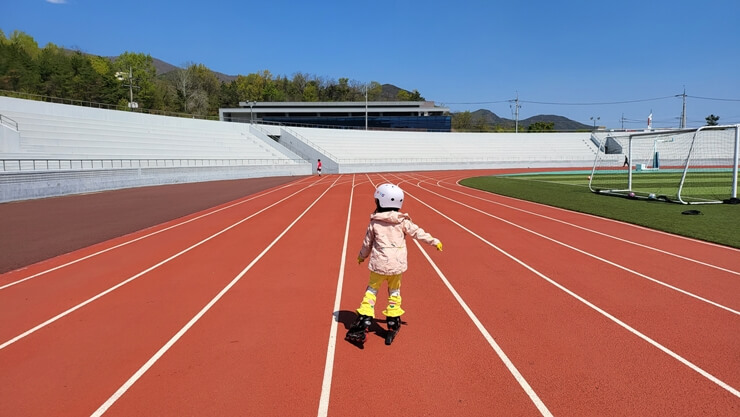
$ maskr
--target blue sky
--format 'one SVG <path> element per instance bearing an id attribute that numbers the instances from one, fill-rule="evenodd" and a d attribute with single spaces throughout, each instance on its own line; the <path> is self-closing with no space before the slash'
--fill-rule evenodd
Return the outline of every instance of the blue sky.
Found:
<path id="1" fill-rule="evenodd" d="M 677 95 L 687 92 L 687 126 L 702 126 L 708 114 L 720 115 L 720 123 L 740 123 L 740 0 L 677 1 L 673 0 L 569 1 L 502 1 L 480 0 L 438 1 L 286 1 L 282 0 L 240 1 L 72 0 L 3 0 L 0 27 L 7 37 L 17 29 L 33 37 L 41 47 L 49 43 L 101 56 L 113 56 L 125 52 L 144 53 L 178 66 L 198 62 L 215 71 L 233 75 L 269 70 L 272 74 L 290 76 L 298 72 L 333 79 L 344 77 L 362 82 L 377 81 L 420 92 L 422 96 L 455 111 L 489 109 L 501 117 L 513 118 L 513 99 L 520 96 L 520 120 L 539 114 L 558 114 L 589 125 L 598 116 L 597 124 L 611 128 L 643 128 L 652 110 L 654 127 L 678 127 L 682 101 Z"/>

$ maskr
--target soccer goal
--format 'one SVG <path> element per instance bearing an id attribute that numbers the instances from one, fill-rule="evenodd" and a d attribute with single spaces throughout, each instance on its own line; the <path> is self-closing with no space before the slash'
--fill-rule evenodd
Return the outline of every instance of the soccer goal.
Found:
<path id="1" fill-rule="evenodd" d="M 732 202 L 737 204 L 738 158 L 740 143 L 740 125 L 706 126 L 696 129 L 652 131 L 648 132 L 612 132 L 601 139 L 589 182 L 591 192 L 637 198 L 645 198 L 691 204 Z"/>

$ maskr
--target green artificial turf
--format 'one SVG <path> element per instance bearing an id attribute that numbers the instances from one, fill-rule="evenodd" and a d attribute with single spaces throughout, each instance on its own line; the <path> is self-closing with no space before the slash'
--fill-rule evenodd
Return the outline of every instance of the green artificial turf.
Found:
<path id="1" fill-rule="evenodd" d="M 740 248 L 740 204 L 718 204 L 686 205 L 655 200 L 637 199 L 595 194 L 589 190 L 587 175 L 583 173 L 569 174 L 550 174 L 474 177 L 460 181 L 462 185 L 512 197 L 622 221 L 676 234 L 730 246 Z M 702 213 L 698 215 L 686 215 L 681 213 L 687 210 L 698 210 Z"/>

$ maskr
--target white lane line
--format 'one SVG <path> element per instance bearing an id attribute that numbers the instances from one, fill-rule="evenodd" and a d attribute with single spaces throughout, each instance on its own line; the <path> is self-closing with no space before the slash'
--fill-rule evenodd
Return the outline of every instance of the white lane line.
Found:
<path id="1" fill-rule="evenodd" d="M 678 361 L 740 399 L 740 392 L 728 384 L 679 355 L 605 311 L 557 282 L 538 271 L 524 262 L 495 245 L 461 224 L 411 194 L 406 192 L 418 201 L 454 224 L 480 240 L 484 243 L 554 286 L 597 312 L 631 333 L 672 357 Z"/>
<path id="2" fill-rule="evenodd" d="M 191 328 L 209 311 L 211 307 L 217 303 L 276 243 L 335 185 L 336 181 L 331 185 L 319 196 L 256 257 L 227 285 L 202 309 L 166 343 L 109 398 L 94 412 L 90 415 L 93 417 L 100 417 L 136 382 Z"/>
<path id="3" fill-rule="evenodd" d="M 304 180 L 300 180 L 248 198 L 246 199 L 201 215 L 191 219 L 164 228 L 134 239 L 130 240 L 83 257 L 49 269 L 10 283 L 0 286 L 0 290 L 13 286 L 32 279 L 94 257 L 113 250 L 147 238 L 203 218 L 219 212 L 242 204 L 288 187 L 294 186 Z M 316 185 L 314 183 L 308 186 Z"/>
<path id="4" fill-rule="evenodd" d="M 352 207 L 352 202 L 355 184 L 353 175 L 352 187 L 350 195 L 342 254 L 340 263 L 340 267 L 333 310 L 334 314 L 331 325 L 321 392 L 317 417 L 326 417 L 328 413 L 335 352 L 336 347 L 339 313 L 343 284 L 349 233 Z"/>
<path id="5" fill-rule="evenodd" d="M 657 248 L 612 235 L 545 215 L 499 202 L 487 199 L 437 184 L 438 187 L 479 200 L 536 216 L 589 232 L 626 243 L 654 251 L 708 267 L 732 274 L 740 276 L 740 271 L 736 271 L 725 268 Z M 665 232 L 655 230 L 646 228 L 641 228 L 644 230 L 666 234 Z M 587 215 L 588 214 L 572 211 L 567 211 L 571 213 Z M 620 222 L 620 224 L 635 226 L 624 222 Z M 606 219 L 600 218 L 598 219 L 613 221 L 610 219 Z M 737 250 L 733 247 L 728 249 Z M 719 246 L 723 248 L 728 248 L 724 246 Z M 693 238 L 689 240 L 695 241 Z"/>
<path id="6" fill-rule="evenodd" d="M 248 220 L 278 204 L 309 188 L 314 185 L 310 185 L 309 187 L 303 188 L 284 198 L 252 214 L 191 246 L 139 273 L 92 297 L 81 303 L 76 305 L 11 339 L 0 345 L 0 350 L 5 348 L 27 336 L 66 316 L 123 286 L 139 278 L 149 272 L 182 255 Z"/>
<path id="7" fill-rule="evenodd" d="M 436 272 L 443 282 L 489 344 L 494 350 L 503 363 L 543 416 L 552 417 L 551 413 L 544 403 L 511 361 L 502 349 L 462 298 L 436 264 L 426 252 L 422 248 L 419 242 L 414 239 L 413 241 Z M 436 212 L 441 215 L 441 213 L 412 195 L 405 190 L 405 193 Z M 411 184 L 409 180 L 402 179 L 396 175 L 401 181 L 397 184 L 407 183 Z M 463 227 L 454 221 L 458 226 Z"/>
<path id="8" fill-rule="evenodd" d="M 690 292 L 661 281 L 624 266 L 598 256 L 567 244 L 545 235 L 484 211 L 427 189 L 419 187 L 428 192 L 480 213 L 484 215 L 495 219 L 562 246 L 607 264 L 635 275 L 647 280 L 698 300 L 737 315 L 740 315 L 740 311 L 738 311 Z"/>
<path id="9" fill-rule="evenodd" d="M 436 264 L 426 252 L 422 248 L 418 241 L 413 240 L 419 250 L 431 265 L 441 279 L 469 317 L 487 341 L 528 396 L 543 416 L 553 416 L 543 402 L 515 366 L 502 349 L 462 298 Z"/>

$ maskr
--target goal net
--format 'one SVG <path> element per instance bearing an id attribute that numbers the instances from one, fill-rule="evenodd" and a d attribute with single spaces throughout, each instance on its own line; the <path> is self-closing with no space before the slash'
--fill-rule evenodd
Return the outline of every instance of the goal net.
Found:
<path id="1" fill-rule="evenodd" d="M 737 202 L 738 162 L 738 150 L 740 139 L 740 125 L 725 126 L 707 126 L 696 129 L 643 132 L 611 132 L 601 139 L 589 183 L 590 190 L 597 193 L 679 202 L 685 204 Z"/>

